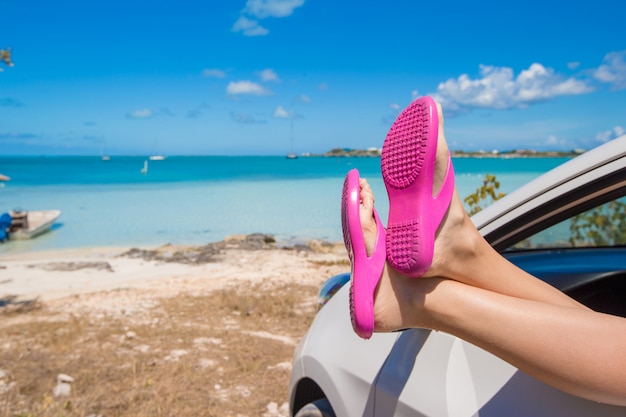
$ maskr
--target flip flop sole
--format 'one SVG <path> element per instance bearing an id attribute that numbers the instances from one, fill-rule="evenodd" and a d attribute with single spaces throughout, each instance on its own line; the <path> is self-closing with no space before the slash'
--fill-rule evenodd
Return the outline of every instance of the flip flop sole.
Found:
<path id="1" fill-rule="evenodd" d="M 355 304 L 354 277 L 354 253 L 353 244 L 350 231 L 350 217 L 355 215 L 350 213 L 351 207 L 358 203 L 360 196 L 354 193 L 359 193 L 358 184 L 354 184 L 359 178 L 355 179 L 355 175 L 351 170 L 345 178 L 342 191 L 341 215 L 342 225 L 342 230 L 344 242 L 351 264 L 351 276 L 349 300 L 350 312 L 350 316 L 353 328 L 357 334 L 366 333 L 366 326 L 358 324 L 363 320 L 357 320 Z"/>
<path id="2" fill-rule="evenodd" d="M 381 159 L 381 168 L 390 203 L 389 217 L 387 228 L 387 257 L 391 266 L 399 271 L 411 276 L 420 276 L 427 271 L 432 261 L 435 233 L 449 205 L 453 188 L 453 176 L 448 175 L 438 196 L 433 197 L 433 183 L 438 137 L 438 116 L 436 104 L 431 97 L 422 97 L 409 105 L 396 120 L 390 129 L 384 143 Z M 447 200 L 442 205 L 440 200 Z"/>
<path id="3" fill-rule="evenodd" d="M 385 230 L 375 210 L 374 215 L 378 231 L 373 253 L 368 257 L 360 220 L 360 193 L 359 174 L 357 170 L 353 168 L 347 175 L 343 185 L 341 213 L 344 242 L 351 262 L 350 301 L 350 315 L 353 329 L 360 337 L 367 339 L 371 337 L 374 329 L 374 293 L 384 267 L 386 254 L 385 247 Z"/>

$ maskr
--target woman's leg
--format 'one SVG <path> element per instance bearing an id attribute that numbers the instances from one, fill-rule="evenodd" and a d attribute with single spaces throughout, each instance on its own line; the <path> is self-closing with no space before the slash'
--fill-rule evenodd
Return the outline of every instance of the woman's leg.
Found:
<path id="1" fill-rule="evenodd" d="M 474 287 L 452 280 L 437 278 L 415 279 L 401 277 L 393 281 L 387 281 L 395 291 L 402 291 L 404 303 L 401 307 L 403 311 L 403 326 L 440 330 L 459 337 L 492 353 L 532 376 L 563 391 L 595 401 L 626 406 L 626 319 L 592 311 L 513 297 Z"/>

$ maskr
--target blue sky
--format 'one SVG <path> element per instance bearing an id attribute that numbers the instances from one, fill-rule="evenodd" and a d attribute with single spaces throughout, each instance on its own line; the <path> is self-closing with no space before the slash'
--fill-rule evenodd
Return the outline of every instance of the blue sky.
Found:
<path id="1" fill-rule="evenodd" d="M 623 134 L 626 127 L 626 2 L 618 1 L 551 2 L 453 1 L 427 2 L 416 0 L 363 1 L 313 0 L 88 1 L 0 0 L 0 49 L 12 48 L 14 67 L 0 67 L 0 155 L 99 155 L 102 151 L 114 155 L 144 155 L 156 152 L 168 155 L 280 155 L 289 152 L 291 135 L 295 152 L 324 152 L 335 147 L 361 148 L 380 147 L 395 116 L 418 95 L 433 95 L 443 103 L 449 147 L 463 150 L 531 148 L 567 150 L 592 147 Z"/>

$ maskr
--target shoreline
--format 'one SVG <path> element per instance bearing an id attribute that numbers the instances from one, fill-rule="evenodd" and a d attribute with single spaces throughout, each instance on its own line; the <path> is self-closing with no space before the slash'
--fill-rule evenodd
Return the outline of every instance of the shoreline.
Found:
<path id="1" fill-rule="evenodd" d="M 502 151 L 471 151 L 467 152 L 458 150 L 450 150 L 451 158 L 470 158 L 481 159 L 485 158 L 504 159 L 531 158 L 572 158 L 580 155 L 585 152 L 584 150 L 562 151 L 544 151 L 524 150 Z M 378 148 L 366 149 L 345 149 L 337 148 L 321 154 L 307 153 L 302 154 L 301 157 L 342 158 L 380 158 L 383 150 Z"/>
<path id="2" fill-rule="evenodd" d="M 157 247 L 91 247 L 2 254 L 0 258 L 0 313 L 5 305 L 37 299 L 47 301 L 120 289 L 151 290 L 164 295 L 187 291 L 216 289 L 233 282 L 259 283 L 268 279 L 289 281 L 290 276 L 295 280 L 308 275 L 311 284 L 320 285 L 330 276 L 350 270 L 343 242 L 329 242 L 316 240 L 288 245 L 283 242 L 276 242 L 271 235 L 253 234 L 232 236 L 224 240 L 200 246 L 167 244 Z M 314 269 L 320 269 L 318 278 L 310 274 Z M 318 265 L 329 265 L 326 271 Z"/>

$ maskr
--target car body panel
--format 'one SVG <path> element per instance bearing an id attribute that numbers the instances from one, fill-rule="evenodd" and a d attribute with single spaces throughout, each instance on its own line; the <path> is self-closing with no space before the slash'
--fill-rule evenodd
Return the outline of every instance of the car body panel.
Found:
<path id="1" fill-rule="evenodd" d="M 292 386 L 303 376 L 314 380 L 322 387 L 337 416 L 347 417 L 366 416 L 475 416 L 523 416 L 552 417 L 561 415 L 571 417 L 595 416 L 614 417 L 626 415 L 626 408 L 599 404 L 561 392 L 525 374 L 506 362 L 475 346 L 445 333 L 421 329 L 385 334 L 375 333 L 369 341 L 362 340 L 352 332 L 347 311 L 349 288 L 345 285 L 320 312 L 305 339 L 306 346 L 295 359 L 291 382 Z M 341 345 L 328 342 L 340 340 Z"/>

